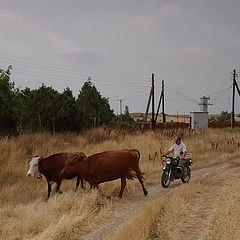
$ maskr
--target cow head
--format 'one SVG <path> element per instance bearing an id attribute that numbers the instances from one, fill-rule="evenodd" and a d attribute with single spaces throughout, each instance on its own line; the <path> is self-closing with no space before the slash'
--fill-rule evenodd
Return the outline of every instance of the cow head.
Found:
<path id="1" fill-rule="evenodd" d="M 71 177 L 71 178 L 76 176 L 80 176 L 84 177 L 86 175 L 85 172 L 84 167 L 81 166 L 85 164 L 83 164 L 87 158 L 85 154 L 81 152 L 76 154 L 67 160 L 63 169 L 61 172 L 61 175 L 65 178 Z"/>
<path id="2" fill-rule="evenodd" d="M 42 157 L 36 156 L 32 158 L 32 159 L 29 163 L 29 169 L 27 173 L 27 176 L 31 176 L 33 177 L 39 172 L 38 163 L 41 158 Z"/>

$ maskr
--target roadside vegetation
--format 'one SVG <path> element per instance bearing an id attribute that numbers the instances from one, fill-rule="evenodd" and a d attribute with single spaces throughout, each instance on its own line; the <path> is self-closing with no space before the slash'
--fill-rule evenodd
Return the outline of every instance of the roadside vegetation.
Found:
<path id="1" fill-rule="evenodd" d="M 240 167 L 240 131 L 236 129 L 218 129 L 202 131 L 174 130 L 126 132 L 128 131 L 98 128 L 86 131 L 81 134 L 55 134 L 43 133 L 23 135 L 16 137 L 1 137 L 0 142 L 0 217 L 1 221 L 0 230 L 1 239 L 83 239 L 86 234 L 92 231 L 100 224 L 113 219 L 116 211 L 122 203 L 126 204 L 141 191 L 138 181 L 128 181 L 122 200 L 117 198 L 120 187 L 120 180 L 102 184 L 99 190 L 90 191 L 86 183 L 86 190 L 80 189 L 74 193 L 75 180 L 64 180 L 62 186 L 63 194 L 53 194 L 49 201 L 45 202 L 47 191 L 47 185 L 45 179 L 41 180 L 26 177 L 29 161 L 34 155 L 46 156 L 59 152 L 70 152 L 81 151 L 88 155 L 98 152 L 114 149 L 133 148 L 139 149 L 141 154 L 140 167 L 145 174 L 146 189 L 155 184 L 160 184 L 161 168 L 161 153 L 167 149 L 173 142 L 173 137 L 177 134 L 181 135 L 193 157 L 193 170 L 214 166 L 229 162 L 232 169 Z M 234 240 L 237 232 L 230 229 L 236 229 L 240 214 L 239 197 L 240 187 L 239 175 L 226 175 L 226 187 L 219 177 L 202 179 L 179 186 L 176 192 L 170 192 L 155 202 L 148 202 L 143 207 L 142 211 L 136 215 L 132 215 L 128 222 L 116 234 L 115 239 L 177 239 L 171 237 L 171 230 L 176 227 L 184 227 L 180 224 L 185 218 L 193 221 L 195 212 L 194 208 L 196 203 L 209 197 L 211 206 L 217 206 L 213 219 L 208 219 L 212 227 L 206 239 L 227 239 L 227 232 Z M 210 187 L 211 191 L 207 191 L 210 185 L 219 186 L 216 198 L 211 201 L 215 187 Z M 230 221 L 233 228 L 227 228 Z M 228 195 L 223 193 L 230 191 Z M 198 226 L 193 224 L 193 228 Z"/>

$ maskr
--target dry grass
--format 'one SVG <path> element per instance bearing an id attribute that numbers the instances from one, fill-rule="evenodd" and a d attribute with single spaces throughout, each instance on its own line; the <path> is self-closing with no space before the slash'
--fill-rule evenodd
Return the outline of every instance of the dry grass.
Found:
<path id="1" fill-rule="evenodd" d="M 238 240 L 240 235 L 239 219 L 240 211 L 240 186 L 239 182 L 240 174 L 230 178 L 225 176 L 229 174 L 226 172 L 223 176 L 224 180 L 219 176 L 216 178 L 212 178 L 201 180 L 188 184 L 179 186 L 177 190 L 161 197 L 161 199 L 147 203 L 139 214 L 128 221 L 117 233 L 112 239 L 119 240 L 123 240 L 127 239 L 132 240 L 136 239 L 143 240 L 151 240 L 155 239 L 168 240 L 196 239 L 217 240 L 226 240 L 231 239 Z M 226 192 L 228 194 L 222 194 Z"/>
<path id="2" fill-rule="evenodd" d="M 206 240 L 214 240 L 227 239 L 238 240 L 240 235 L 239 219 L 240 213 L 240 186 L 239 182 L 240 178 L 239 175 L 234 175 L 231 180 L 225 181 L 225 186 L 227 191 L 226 194 L 223 194 L 220 201 L 215 215 L 213 221 L 212 230 L 208 237 L 207 236 Z"/>
<path id="3" fill-rule="evenodd" d="M 156 200 L 148 203 L 145 205 L 143 210 L 138 216 L 134 218 L 130 221 L 118 232 L 114 238 L 116 240 L 122 240 L 127 239 L 132 240 L 137 239 L 141 240 L 152 239 L 171 239 L 169 235 L 171 228 L 174 228 L 177 222 L 180 215 L 184 214 L 184 210 L 189 206 L 187 199 L 190 199 L 195 196 L 195 192 L 192 187 L 185 185 L 176 193 L 172 193 L 162 196 L 161 200 Z M 199 183 L 195 185 L 198 187 Z"/>
<path id="4" fill-rule="evenodd" d="M 54 194 L 48 202 L 43 201 L 47 194 L 47 186 L 45 181 L 25 177 L 28 167 L 28 161 L 35 155 L 47 156 L 57 152 L 66 152 L 82 151 L 87 155 L 106 150 L 128 148 L 135 148 L 141 151 L 140 167 L 145 174 L 146 184 L 155 183 L 161 172 L 161 151 L 165 151 L 172 143 L 172 137 L 177 132 L 168 130 L 159 132 L 131 133 L 112 131 L 106 131 L 102 128 L 95 131 L 88 131 L 81 135 L 71 134 L 63 134 L 51 135 L 46 133 L 30 135 L 24 135 L 17 138 L 0 138 L 0 217 L 1 221 L 0 230 L 1 239 L 82 239 L 84 235 L 101 222 L 111 216 L 118 200 L 117 195 L 120 188 L 119 181 L 102 184 L 99 191 L 114 198 L 110 200 L 95 191 L 91 192 L 81 190 L 73 194 L 75 180 L 64 181 L 62 188 L 64 195 Z M 239 165 L 240 153 L 239 147 L 240 135 L 239 131 L 225 130 L 214 130 L 190 132 L 181 129 L 180 133 L 193 155 L 193 168 L 197 169 L 214 164 L 231 160 L 235 167 Z M 166 215 L 166 209 L 171 209 L 170 216 L 176 213 L 175 199 L 178 199 L 178 204 L 183 206 L 184 200 L 196 197 L 195 185 L 180 187 L 180 192 L 173 196 L 168 196 L 156 203 L 156 209 L 146 206 L 137 223 L 129 223 L 127 232 L 134 234 L 125 238 L 116 239 L 168 239 L 168 230 L 165 224 L 169 211 Z M 127 199 L 134 193 L 141 191 L 137 181 L 129 181 L 123 197 Z M 134 235 L 137 230 L 141 226 L 142 235 Z M 226 213 L 219 211 L 219 219 Z M 201 183 L 195 183 L 196 187 L 200 187 Z"/>

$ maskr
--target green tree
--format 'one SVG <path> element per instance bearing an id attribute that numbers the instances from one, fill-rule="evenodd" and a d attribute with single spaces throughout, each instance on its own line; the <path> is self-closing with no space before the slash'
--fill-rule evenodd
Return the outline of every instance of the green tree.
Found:
<path id="1" fill-rule="evenodd" d="M 135 121 L 130 115 L 129 112 L 129 108 L 126 104 L 124 114 L 121 116 L 122 120 L 122 122 L 128 125 L 132 125 L 136 122 Z"/>
<path id="2" fill-rule="evenodd" d="M 14 83 L 10 81 L 10 78 L 12 66 L 10 65 L 7 69 L 7 70 L 0 69 L 0 130 L 1 132 L 5 132 L 14 131 L 16 127 L 16 122 L 14 110 L 14 98 L 15 96 Z"/>
<path id="3" fill-rule="evenodd" d="M 21 91 L 19 99 L 20 99 L 22 104 L 21 111 L 21 122 L 23 126 L 27 129 L 36 130 L 40 128 L 46 130 L 52 130 L 53 125 L 56 121 L 56 117 L 61 105 L 60 98 L 61 93 L 59 93 L 51 87 L 46 87 L 43 83 L 42 86 L 37 89 L 31 90 L 27 88 Z"/>
<path id="4" fill-rule="evenodd" d="M 113 118 L 114 117 L 113 110 L 110 109 L 110 106 L 107 98 L 103 97 L 102 97 L 100 93 L 92 83 L 90 78 L 88 78 L 88 79 L 84 84 L 80 91 L 79 95 L 78 96 L 79 114 L 80 114 L 79 118 L 81 123 L 81 129 L 90 128 L 96 123 L 96 125 L 100 126 L 104 124 L 109 124 Z"/>
<path id="5" fill-rule="evenodd" d="M 78 119 L 79 114 L 76 112 L 78 112 L 78 108 L 77 103 L 75 99 L 71 90 L 67 87 L 60 96 L 60 100 L 59 98 L 60 104 L 59 109 L 58 109 L 56 117 L 56 122 L 57 128 L 61 130 L 62 131 L 70 130 L 72 131 L 77 130 L 80 128 L 79 123 L 79 117 Z"/>
<path id="6" fill-rule="evenodd" d="M 231 120 L 231 113 L 230 113 L 226 111 L 222 111 L 220 115 L 217 119 L 217 121 L 224 122 L 230 122 Z"/>
<path id="7" fill-rule="evenodd" d="M 217 118 L 212 116 L 208 118 L 210 119 L 207 121 L 212 122 L 216 122 L 217 120 Z"/>

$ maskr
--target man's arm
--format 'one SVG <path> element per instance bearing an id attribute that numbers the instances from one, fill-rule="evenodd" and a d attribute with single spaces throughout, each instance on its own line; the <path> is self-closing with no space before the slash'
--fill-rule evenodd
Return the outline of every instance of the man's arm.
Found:
<path id="1" fill-rule="evenodd" d="M 174 151 L 173 146 L 171 146 L 167 151 L 164 155 L 163 153 L 163 156 L 167 155 Z"/>
<path id="2" fill-rule="evenodd" d="M 169 154 L 170 153 L 169 149 L 167 152 L 162 155 L 165 156 Z"/>
<path id="3" fill-rule="evenodd" d="M 185 144 L 183 144 L 183 155 L 184 159 L 187 153 L 187 149 Z"/>

